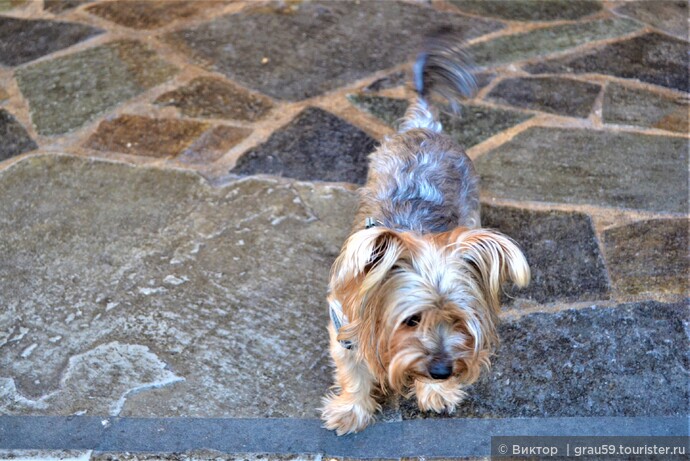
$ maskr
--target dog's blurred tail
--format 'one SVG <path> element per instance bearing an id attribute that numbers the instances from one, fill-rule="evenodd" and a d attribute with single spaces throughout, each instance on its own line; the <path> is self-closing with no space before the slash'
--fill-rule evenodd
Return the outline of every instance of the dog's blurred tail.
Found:
<path id="1" fill-rule="evenodd" d="M 470 98 L 476 93 L 477 87 L 472 71 L 472 65 L 468 53 L 463 49 L 464 41 L 455 33 L 444 30 L 426 37 L 418 54 L 413 69 L 413 82 L 417 94 L 414 100 L 407 110 L 398 131 L 402 132 L 416 128 L 428 129 L 437 132 L 442 131 L 442 126 L 430 104 L 430 94 L 436 93 L 446 99 L 452 111 L 456 113 L 460 110 L 459 101 L 463 99 Z"/>

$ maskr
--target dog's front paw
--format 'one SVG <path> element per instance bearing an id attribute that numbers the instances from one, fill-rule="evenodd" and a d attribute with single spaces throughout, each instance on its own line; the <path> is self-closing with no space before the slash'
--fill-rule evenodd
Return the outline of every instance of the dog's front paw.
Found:
<path id="1" fill-rule="evenodd" d="M 376 409 L 376 405 L 371 402 L 357 402 L 350 396 L 342 396 L 331 395 L 324 398 L 324 406 L 322 409 L 322 418 L 325 422 L 324 427 L 330 430 L 334 430 L 338 436 L 361 431 L 374 420 L 373 414 Z"/>
<path id="2" fill-rule="evenodd" d="M 462 401 L 465 396 L 465 392 L 461 390 L 459 385 L 453 382 L 433 383 L 425 383 L 417 381 L 415 384 L 415 391 L 419 408 L 423 411 L 433 411 L 437 413 L 441 413 L 445 412 L 451 415 L 455 410 L 456 406 Z"/>

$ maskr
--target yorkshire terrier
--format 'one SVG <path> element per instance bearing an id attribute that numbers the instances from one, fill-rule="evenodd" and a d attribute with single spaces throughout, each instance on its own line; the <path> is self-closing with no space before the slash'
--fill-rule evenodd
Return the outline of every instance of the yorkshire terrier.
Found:
<path id="1" fill-rule="evenodd" d="M 465 394 L 463 388 L 477 380 L 482 370 L 490 367 L 490 357 L 498 341 L 497 328 L 502 283 L 510 278 L 519 288 L 528 285 L 530 272 L 526 259 L 516 244 L 505 235 L 480 227 L 480 207 L 477 175 L 470 160 L 461 147 L 443 132 L 436 111 L 430 104 L 432 91 L 442 96 L 457 110 L 459 98 L 470 98 L 476 90 L 476 85 L 460 43 L 453 35 L 441 34 L 427 38 L 412 69 L 416 96 L 407 110 L 397 133 L 386 138 L 371 155 L 367 183 L 360 191 L 360 203 L 354 226 L 332 268 L 328 298 L 331 320 L 329 327 L 330 351 L 336 367 L 334 390 L 324 398 L 322 416 L 326 427 L 340 435 L 360 431 L 373 421 L 382 397 L 393 392 L 409 397 L 414 395 L 422 411 L 453 412 Z"/>

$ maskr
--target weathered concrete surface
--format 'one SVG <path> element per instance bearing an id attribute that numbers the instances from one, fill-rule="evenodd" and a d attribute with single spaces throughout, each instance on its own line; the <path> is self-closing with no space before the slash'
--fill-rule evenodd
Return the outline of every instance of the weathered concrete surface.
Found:
<path id="1" fill-rule="evenodd" d="M 206 187 L 196 175 L 61 157 L 29 158 L 0 174 L 0 253 L 0 280 L 3 308 L 0 314 L 0 365 L 7 412 L 15 414 L 115 414 L 135 416 L 314 416 L 321 397 L 330 384 L 325 328 L 328 316 L 324 304 L 326 278 L 330 264 L 348 230 L 354 206 L 354 194 L 341 187 L 301 185 L 273 179 L 239 181 L 219 190 Z"/>

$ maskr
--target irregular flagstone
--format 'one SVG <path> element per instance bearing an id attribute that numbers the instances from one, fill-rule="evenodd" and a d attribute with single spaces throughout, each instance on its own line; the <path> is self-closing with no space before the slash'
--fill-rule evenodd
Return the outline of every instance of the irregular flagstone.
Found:
<path id="1" fill-rule="evenodd" d="M 518 21 L 539 21 L 572 20 L 578 19 L 601 11 L 601 3 L 596 0 L 521 0 L 499 1 L 471 0 L 449 0 L 452 4 L 462 11 L 477 15 L 495 17 L 503 19 Z"/>
<path id="2" fill-rule="evenodd" d="M 9 66 L 16 66 L 68 47 L 104 32 L 100 29 L 80 24 L 42 20 L 34 20 L 5 17 L 0 17 L 0 65 Z"/>
<path id="3" fill-rule="evenodd" d="M 126 2 L 107 2 L 94 5 L 87 8 L 87 12 L 124 26 L 137 29 L 152 29 L 167 25 L 174 21 L 194 17 L 205 9 L 220 8 L 230 3 L 226 0 L 143 0 L 137 1 L 130 0 Z"/>
<path id="4" fill-rule="evenodd" d="M 551 113 L 586 118 L 589 114 L 601 89 L 600 85 L 563 78 L 551 77 L 544 78 L 513 78 L 504 80 L 491 90 L 487 97 L 497 102 L 523 108 L 538 110 Z"/>
<path id="5" fill-rule="evenodd" d="M 603 238 L 606 257 L 613 282 L 617 290 L 626 295 L 640 296 L 658 293 L 684 295 L 688 295 L 688 273 L 690 273 L 690 265 L 688 258 L 689 243 L 688 239 L 689 223 L 687 219 L 646 220 L 625 226 L 608 229 L 604 232 Z"/>
<path id="6" fill-rule="evenodd" d="M 633 0 L 624 3 L 615 9 L 616 13 L 622 14 L 644 22 L 664 31 L 677 36 L 681 38 L 688 39 L 688 3 L 685 1 L 657 0 L 652 2 L 644 0 L 640 1 Z"/>
<path id="7" fill-rule="evenodd" d="M 378 118 L 390 126 L 396 128 L 403 117 L 409 104 L 407 100 L 403 99 L 399 99 L 363 94 L 350 94 L 346 98 L 357 107 Z"/>
<path id="8" fill-rule="evenodd" d="M 665 304 L 646 302 L 619 305 L 613 308 L 596 307 L 552 313 L 536 313 L 506 322 L 500 326 L 501 345 L 494 359 L 491 371 L 468 389 L 467 399 L 459 405 L 453 417 L 642 416 L 686 415 L 690 409 L 687 382 L 687 369 L 689 365 L 688 344 L 683 322 L 687 319 L 687 303 Z M 420 414 L 414 402 L 406 401 L 401 406 L 403 418 L 438 417 L 433 413 Z"/>
<path id="9" fill-rule="evenodd" d="M 135 155 L 154 157 L 172 157 L 180 153 L 211 127 L 207 124 L 190 121 L 174 119 L 155 119 L 134 115 L 124 115 L 112 120 L 106 120 L 100 123 L 95 133 L 87 140 L 85 147 L 96 150 L 118 152 Z"/>
<path id="10" fill-rule="evenodd" d="M 367 171 L 367 155 L 373 151 L 376 141 L 358 128 L 323 110 L 316 108 L 307 108 L 302 112 L 289 124 L 273 133 L 266 142 L 242 155 L 231 172 L 238 175 L 269 174 L 305 180 L 348 182 L 361 184 L 365 182 Z"/>
<path id="11" fill-rule="evenodd" d="M 4 11 L 12 9 L 23 5 L 26 4 L 27 0 L 0 0 L 0 11 Z"/>
<path id="12" fill-rule="evenodd" d="M 594 41 L 608 39 L 631 33 L 641 28 L 640 24 L 634 21 L 626 19 L 603 19 L 586 22 L 547 27 L 527 32 L 500 37 L 468 47 L 468 52 L 478 66 L 487 67 L 523 60 L 558 52 Z"/>
<path id="13" fill-rule="evenodd" d="M 609 286 L 607 273 L 590 218 L 585 214 L 554 211 L 536 211 L 484 205 L 482 209 L 482 226 L 499 230 L 514 239 L 523 251 L 529 263 L 531 271 L 531 279 L 529 287 L 525 289 L 510 289 L 504 302 L 510 304 L 513 298 L 524 298 L 539 302 L 600 300 L 609 298 Z"/>
<path id="14" fill-rule="evenodd" d="M 688 101 L 681 98 L 671 98 L 647 91 L 628 87 L 611 82 L 606 89 L 603 102 L 602 119 L 606 123 L 641 126 L 685 133 L 689 132 L 688 115 L 690 108 Z"/>
<path id="15" fill-rule="evenodd" d="M 500 132 L 519 124 L 532 117 L 532 115 L 509 110 L 500 109 L 478 106 L 462 105 L 459 116 L 455 116 L 445 113 L 440 114 L 440 120 L 446 133 L 452 137 L 459 143 L 467 148 L 477 144 Z M 358 107 L 380 119 L 392 127 L 396 129 L 399 121 L 403 116 L 408 105 L 406 100 L 361 94 L 348 95 L 349 100 Z"/>
<path id="16" fill-rule="evenodd" d="M 552 73 L 565 72 L 578 74 L 585 73 L 598 73 L 612 75 L 618 77 L 634 79 L 687 92 L 690 91 L 688 80 L 688 65 L 687 42 L 656 33 L 650 33 L 627 40 L 591 49 L 575 56 L 568 56 L 545 61 L 524 67 L 529 73 Z"/>
<path id="17" fill-rule="evenodd" d="M 297 100 L 311 97 L 358 80 L 372 73 L 404 62 L 412 56 L 424 32 L 446 26 L 463 32 L 468 39 L 500 29 L 503 25 L 495 21 L 440 12 L 428 7 L 393 1 L 381 2 L 316 2 L 258 5 L 238 13 L 222 17 L 208 23 L 167 35 L 167 39 L 183 50 L 189 52 L 205 67 L 222 73 L 248 87 L 280 99 Z M 271 31 L 271 34 L 256 34 L 256 30 Z"/>
<path id="18" fill-rule="evenodd" d="M 482 191 L 485 197 L 498 197 L 507 199 L 596 205 L 646 210 L 685 213 L 688 208 L 688 179 L 687 175 L 688 153 L 688 140 L 683 138 L 586 130 L 533 127 L 517 135 L 513 139 L 476 160 L 475 164 L 482 177 Z"/>
<path id="19" fill-rule="evenodd" d="M 37 144 L 33 141 L 24 128 L 10 113 L 0 108 L 0 161 L 7 159 L 11 157 L 38 148 Z"/>
<path id="20" fill-rule="evenodd" d="M 177 72 L 177 68 L 158 58 L 155 52 L 135 41 L 119 41 L 19 69 L 16 73 L 20 90 L 29 102 L 33 122 L 39 133 L 48 135 L 59 134 L 72 130 L 93 119 L 115 105 L 169 79 Z"/>
<path id="21" fill-rule="evenodd" d="M 89 3 L 94 0 L 44 0 L 44 9 L 51 12 L 55 14 L 59 14 L 65 11 L 73 9 L 83 4 Z"/>
<path id="22" fill-rule="evenodd" d="M 363 93 L 375 93 L 387 89 L 394 88 L 409 84 L 411 78 L 407 72 L 399 71 L 376 80 L 360 90 Z M 478 90 L 479 89 L 483 88 L 489 84 L 496 76 L 495 74 L 486 72 L 475 74 L 474 76 Z"/>
<path id="23" fill-rule="evenodd" d="M 250 129 L 227 126 L 218 126 L 206 132 L 195 141 L 178 156 L 176 159 L 189 164 L 197 164 L 201 165 L 212 162 L 220 158 L 230 149 L 245 138 L 251 133 Z"/>
<path id="24" fill-rule="evenodd" d="M 28 158 L 0 172 L 0 290 L 3 294 L 0 329 L 5 338 L 0 353 L 1 377 L 14 379 L 18 396 L 35 400 L 60 391 L 65 398 L 44 399 L 49 407 L 16 409 L 13 414 L 70 414 L 84 410 L 101 415 L 117 407 L 121 416 L 316 417 L 320 399 L 331 384 L 326 328 L 328 320 L 325 295 L 329 267 L 350 227 L 357 196 L 349 189 L 322 184 L 298 184 L 278 179 L 245 179 L 218 190 L 205 185 L 197 175 L 74 158 L 49 156 Z M 117 354 L 105 353 L 109 344 L 127 345 L 134 352 L 122 358 L 127 364 L 118 380 L 139 380 L 137 386 L 166 381 L 161 388 L 146 387 L 123 396 L 122 387 L 98 384 L 108 376 L 117 377 Z M 104 369 L 102 376 L 79 365 L 81 379 L 63 370 L 71 358 L 90 356 L 88 369 Z M 95 385 L 100 390 L 95 404 L 90 397 Z M 130 369 L 140 370 L 138 377 L 127 373 Z"/>
<path id="25" fill-rule="evenodd" d="M 255 121 L 263 117 L 273 106 L 269 99 L 262 96 L 252 94 L 236 86 L 217 78 L 205 77 L 198 77 L 185 86 L 176 90 L 164 94 L 155 100 L 155 104 L 178 107 L 183 114 L 192 117 L 218 118 Z"/>

